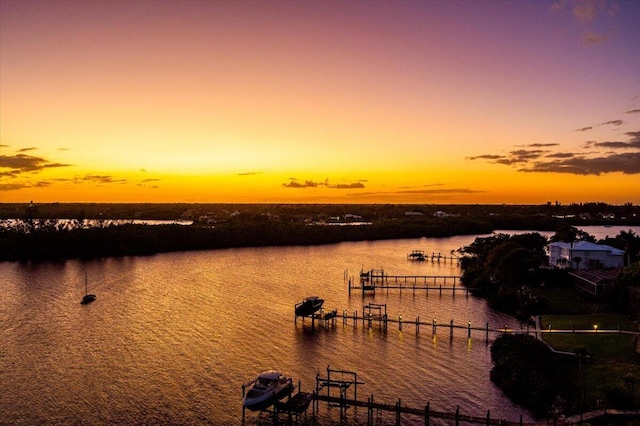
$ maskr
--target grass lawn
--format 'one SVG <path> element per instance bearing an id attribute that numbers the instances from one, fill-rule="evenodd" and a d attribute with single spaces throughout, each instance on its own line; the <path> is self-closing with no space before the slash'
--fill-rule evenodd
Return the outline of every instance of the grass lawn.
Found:
<path id="1" fill-rule="evenodd" d="M 586 349 L 590 357 L 582 362 L 583 372 L 581 379 L 578 361 L 563 361 L 560 373 L 568 384 L 567 389 L 571 405 L 588 409 L 596 408 L 598 399 L 610 406 L 632 397 L 635 404 L 640 403 L 640 355 L 636 351 L 636 336 L 620 333 L 575 333 L 543 333 L 544 340 L 555 349 L 560 351 L 573 352 L 580 347 Z M 607 329 L 636 331 L 636 323 L 623 315 L 610 313 L 575 315 L 549 315 L 541 317 L 541 326 L 546 330 L 551 323 L 553 329 L 594 329 L 594 323 L 601 330 Z"/>
<path id="2" fill-rule="evenodd" d="M 541 315 L 541 327 L 547 330 L 550 323 L 553 329 L 577 329 L 594 330 L 594 325 L 597 325 L 599 330 L 605 330 L 609 329 L 614 330 L 622 329 L 620 330 L 637 331 L 636 322 L 631 320 L 627 316 L 617 313 L 593 313 L 578 315 Z M 550 335 L 545 335 L 545 340 Z"/>
<path id="3" fill-rule="evenodd" d="M 548 313 L 579 314 L 587 314 L 599 312 L 608 312 L 616 310 L 613 306 L 597 301 L 591 300 L 580 295 L 576 291 L 573 287 L 546 287 L 535 290 L 535 295 L 545 301 L 546 311 Z"/>

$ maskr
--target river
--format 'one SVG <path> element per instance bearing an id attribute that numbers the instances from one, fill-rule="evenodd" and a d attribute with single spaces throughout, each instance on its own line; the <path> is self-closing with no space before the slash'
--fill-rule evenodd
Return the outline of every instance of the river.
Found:
<path id="1" fill-rule="evenodd" d="M 310 321 L 294 321 L 294 305 L 313 294 L 325 299 L 324 309 L 362 313 L 365 303 L 386 304 L 389 317 L 434 319 L 443 323 L 468 324 L 520 327 L 516 320 L 488 308 L 483 300 L 463 294 L 389 291 L 363 297 L 358 291 L 349 295 L 344 276 L 356 276 L 361 269 L 383 269 L 391 275 L 460 275 L 457 262 L 410 262 L 405 255 L 415 249 L 444 255 L 473 241 L 474 235 L 446 238 L 350 242 L 324 246 L 251 248 L 171 253 L 149 256 L 52 263 L 0 263 L 0 425 L 68 424 L 241 424 L 242 414 L 242 385 L 264 370 L 275 368 L 290 373 L 305 392 L 316 388 L 316 374 L 326 375 L 326 368 L 356 372 L 364 385 L 358 386 L 358 399 L 373 395 L 377 402 L 395 403 L 399 397 L 405 406 L 423 407 L 428 401 L 432 410 L 454 412 L 459 405 L 462 414 L 484 416 L 489 409 L 493 418 L 532 420 L 525 410 L 509 401 L 489 380 L 490 346 L 480 333 L 467 340 L 466 330 L 457 330 L 452 337 L 443 329 L 434 336 L 429 327 L 399 329 L 395 323 L 386 331 L 338 321 L 334 326 L 316 325 L 312 330 Z M 340 424 L 339 409 L 320 404 L 317 421 L 318 425 Z M 366 411 L 349 408 L 345 425 L 366 423 Z M 246 424 L 270 423 L 267 414 L 246 411 Z M 85 306 L 78 304 L 84 292 L 86 274 L 90 292 L 97 295 L 97 301 Z M 382 425 L 395 417 L 380 413 L 377 421 Z M 420 424 L 420 420 L 407 415 L 402 424 Z"/>

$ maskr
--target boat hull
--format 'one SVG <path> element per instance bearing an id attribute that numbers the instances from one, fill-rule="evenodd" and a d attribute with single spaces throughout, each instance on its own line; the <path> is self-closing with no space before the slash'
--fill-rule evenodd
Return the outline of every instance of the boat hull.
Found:
<path id="1" fill-rule="evenodd" d="M 96 300 L 96 296 L 92 294 L 88 294 L 84 296 L 83 297 L 80 303 L 81 304 L 88 304 Z"/>
<path id="2" fill-rule="evenodd" d="M 244 397 L 242 402 L 244 407 L 252 411 L 256 411 L 265 410 L 289 394 L 293 391 L 293 383 L 292 378 L 285 376 L 278 372 L 270 370 L 261 374 L 256 380 L 253 386 Z"/>
<path id="3" fill-rule="evenodd" d="M 325 300 L 315 297 L 311 297 L 306 299 L 300 304 L 296 306 L 295 311 L 296 316 L 309 316 L 320 310 Z"/>

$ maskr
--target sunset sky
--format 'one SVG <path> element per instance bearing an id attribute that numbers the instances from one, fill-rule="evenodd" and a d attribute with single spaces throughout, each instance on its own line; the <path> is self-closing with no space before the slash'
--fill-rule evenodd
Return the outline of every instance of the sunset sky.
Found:
<path id="1" fill-rule="evenodd" d="M 528 204 L 588 202 L 640 203 L 640 2 L 632 0 L 440 1 L 182 1 L 0 0 L 0 202 L 90 202 L 445 203 Z"/>

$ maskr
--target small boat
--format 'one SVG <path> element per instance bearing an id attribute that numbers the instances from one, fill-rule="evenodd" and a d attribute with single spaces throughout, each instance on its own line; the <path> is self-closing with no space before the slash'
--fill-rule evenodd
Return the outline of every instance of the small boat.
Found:
<path id="1" fill-rule="evenodd" d="M 94 294 L 88 294 L 88 287 L 87 276 L 85 273 L 85 294 L 82 299 L 80 303 L 84 305 L 92 302 L 96 300 L 96 295 Z"/>
<path id="2" fill-rule="evenodd" d="M 423 250 L 413 250 L 412 252 L 407 255 L 408 260 L 420 261 L 424 261 L 427 259 Z"/>
<path id="3" fill-rule="evenodd" d="M 304 301 L 296 305 L 295 310 L 295 316 L 309 316 L 313 314 L 321 308 L 324 302 L 324 300 L 316 296 L 311 296 L 304 299 Z"/>
<path id="4" fill-rule="evenodd" d="M 252 382 L 252 386 L 244 396 L 242 402 L 244 407 L 254 411 L 263 410 L 269 407 L 289 394 L 293 391 L 293 382 L 291 378 L 279 371 L 273 370 L 268 370 L 263 372 Z"/>

